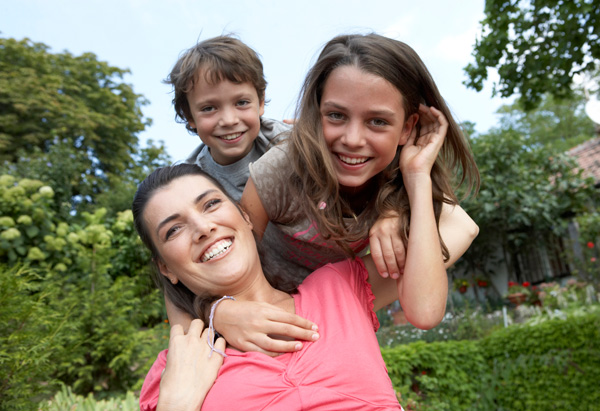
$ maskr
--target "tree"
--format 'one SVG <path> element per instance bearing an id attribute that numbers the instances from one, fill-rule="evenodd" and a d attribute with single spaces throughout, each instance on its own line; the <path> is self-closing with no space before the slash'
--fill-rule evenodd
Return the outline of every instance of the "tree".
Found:
<path id="1" fill-rule="evenodd" d="M 520 102 L 503 106 L 497 111 L 500 115 L 500 128 L 505 130 L 512 129 L 525 137 L 527 146 L 545 146 L 551 151 L 557 153 L 563 153 L 581 143 L 594 137 L 594 124 L 586 115 L 584 111 L 585 97 L 577 91 L 572 98 L 557 100 L 549 94 L 543 96 L 539 106 L 526 113 Z"/>
<path id="2" fill-rule="evenodd" d="M 62 53 L 51 53 L 46 45 L 26 39 L 20 41 L 0 38 L 0 163 L 15 164 L 22 158 L 30 158 L 38 150 L 42 153 L 49 153 L 54 145 L 66 145 L 75 157 L 71 161 L 76 167 L 69 176 L 71 186 L 80 191 L 75 193 L 88 197 L 105 190 L 110 175 L 118 175 L 133 165 L 132 155 L 138 151 L 138 135 L 151 121 L 144 118 L 140 108 L 146 103 L 142 96 L 135 94 L 131 86 L 123 82 L 123 77 L 128 71 L 111 66 L 99 60 L 91 53 L 74 56 L 66 51 Z"/>
<path id="3" fill-rule="evenodd" d="M 480 91 L 488 77 L 488 68 L 496 67 L 501 80 L 494 87 L 494 93 L 506 97 L 519 93 L 522 106 L 528 110 L 538 105 L 544 93 L 551 93 L 554 97 L 563 98 L 571 95 L 572 78 L 575 74 L 594 71 L 600 60 L 600 3 L 596 0 L 485 0 L 485 17 L 481 24 L 482 37 L 477 40 L 473 54 L 476 62 L 468 64 L 465 68 L 468 78 L 465 85 Z"/>
<path id="4" fill-rule="evenodd" d="M 480 233 L 462 260 L 470 270 L 485 270 L 495 257 L 492 252 L 500 246 L 503 252 L 503 259 L 510 273 L 514 265 L 511 257 L 525 245 L 542 244 L 551 233 L 560 235 L 562 217 L 587 210 L 590 199 L 597 195 L 592 184 L 582 178 L 581 172 L 576 170 L 574 160 L 563 154 L 556 154 L 550 147 L 538 144 L 528 145 L 529 141 L 521 133 L 510 128 L 500 128 L 472 139 L 471 143 L 481 176 L 481 186 L 478 196 L 467 200 L 461 204 L 480 227 Z"/>

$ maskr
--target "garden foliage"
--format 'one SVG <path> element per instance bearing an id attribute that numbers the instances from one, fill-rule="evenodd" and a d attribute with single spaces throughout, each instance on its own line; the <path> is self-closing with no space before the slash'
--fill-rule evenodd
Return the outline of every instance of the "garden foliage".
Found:
<path id="1" fill-rule="evenodd" d="M 166 347 L 162 298 L 149 279 L 149 257 L 133 228 L 131 211 L 124 211 L 111 218 L 102 207 L 91 213 L 85 212 L 69 221 L 62 221 L 54 212 L 52 188 L 37 180 L 19 179 L 5 175 L 0 177 L 0 363 L 2 370 L 0 381 L 0 409 L 27 409 L 33 399 L 55 394 L 57 380 L 71 386 L 76 393 L 122 393 L 139 385 L 159 349 Z"/>
<path id="2" fill-rule="evenodd" d="M 597 310 L 583 314 L 570 316 L 566 319 L 554 319 L 536 323 L 515 325 L 497 331 L 478 341 L 454 341 L 429 343 L 419 342 L 381 350 L 394 386 L 401 396 L 401 402 L 406 409 L 439 410 L 523 410 L 569 409 L 588 410 L 597 409 L 600 399 L 597 383 L 600 379 L 600 312 Z"/>

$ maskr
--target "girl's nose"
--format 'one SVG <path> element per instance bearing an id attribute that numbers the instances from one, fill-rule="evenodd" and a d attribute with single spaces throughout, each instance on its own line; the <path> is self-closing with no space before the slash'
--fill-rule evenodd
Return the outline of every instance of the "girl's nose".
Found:
<path id="1" fill-rule="evenodd" d="M 363 136 L 364 131 L 360 124 L 356 124 L 356 122 L 350 122 L 344 131 L 342 138 L 342 143 L 349 147 L 359 147 L 364 145 L 364 134 Z"/>

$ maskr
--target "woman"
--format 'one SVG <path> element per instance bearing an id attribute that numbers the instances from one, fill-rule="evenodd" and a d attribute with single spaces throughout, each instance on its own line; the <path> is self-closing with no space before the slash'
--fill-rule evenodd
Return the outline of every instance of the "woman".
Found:
<path id="1" fill-rule="evenodd" d="M 318 324 L 319 334 L 296 351 L 273 358 L 257 352 L 243 353 L 231 348 L 225 348 L 226 357 L 216 379 L 220 356 L 211 352 L 200 337 L 201 323 L 196 320 L 185 337 L 180 327 L 173 328 L 167 366 L 160 386 L 159 409 L 187 409 L 203 403 L 204 409 L 310 409 L 319 408 L 352 409 L 400 409 L 387 373 L 374 332 L 378 326 L 375 311 L 397 299 L 412 302 L 403 308 L 409 321 L 418 323 L 424 328 L 431 328 L 440 322 L 445 310 L 447 281 L 431 198 L 431 184 L 422 181 L 408 187 L 411 208 L 418 211 L 411 215 L 411 230 L 404 274 L 400 279 L 382 278 L 369 257 L 328 265 L 312 273 L 292 296 L 273 288 L 264 277 L 250 222 L 247 217 L 213 180 L 194 165 L 179 165 L 156 170 L 140 186 L 133 205 L 136 227 L 143 241 L 151 250 L 166 292 L 174 303 L 196 317 L 203 317 L 208 309 L 201 303 L 229 295 L 237 301 L 256 301 L 272 304 L 291 314 L 297 314 Z M 431 168 L 443 139 L 442 132 L 419 140 L 418 144 L 428 147 L 420 154 L 425 168 Z M 151 400 L 158 392 L 157 377 L 153 383 L 146 381 L 141 401 Z M 159 375 L 164 363 L 164 356 L 153 365 L 154 375 Z M 219 338 L 214 346 L 219 350 L 223 349 L 224 341 Z"/>

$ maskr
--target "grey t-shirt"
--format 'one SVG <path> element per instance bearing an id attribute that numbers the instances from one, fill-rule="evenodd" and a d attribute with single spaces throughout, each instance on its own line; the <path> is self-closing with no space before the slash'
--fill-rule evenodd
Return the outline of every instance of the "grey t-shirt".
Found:
<path id="1" fill-rule="evenodd" d="M 261 127 L 252 149 L 245 157 L 230 165 L 221 165 L 215 162 L 211 155 L 208 147 L 201 143 L 188 157 L 185 161 L 187 163 L 196 164 L 222 184 L 227 191 L 235 200 L 239 202 L 243 191 L 249 176 L 249 164 L 257 160 L 273 145 L 276 140 L 286 138 L 286 132 L 290 130 L 291 126 L 276 120 L 261 118 Z"/>
<path id="2" fill-rule="evenodd" d="M 288 144 L 284 143 L 271 149 L 259 160 L 250 165 L 250 175 L 256 187 L 260 199 L 271 223 L 267 227 L 261 245 L 261 259 L 265 273 L 272 283 L 282 289 L 290 289 L 301 283 L 308 274 L 325 264 L 339 261 L 349 257 L 334 241 L 324 239 L 320 234 L 315 222 L 310 220 L 303 212 L 300 203 L 290 190 L 290 179 L 292 171 L 287 153 Z M 358 254 L 368 247 L 369 238 L 348 245 Z"/>

